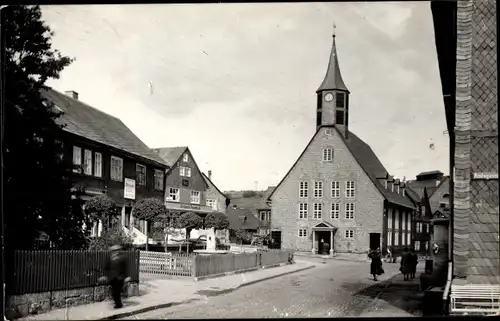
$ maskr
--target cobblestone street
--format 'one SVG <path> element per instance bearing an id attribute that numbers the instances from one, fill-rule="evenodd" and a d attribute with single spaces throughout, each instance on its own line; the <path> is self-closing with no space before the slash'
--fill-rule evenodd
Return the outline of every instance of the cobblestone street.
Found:
<path id="1" fill-rule="evenodd" d="M 277 317 L 324 317 L 361 316 L 373 309 L 376 301 L 380 304 L 382 299 L 377 297 L 386 287 L 389 278 L 397 273 L 400 264 L 384 264 L 385 273 L 379 281 L 375 282 L 368 273 L 369 269 L 369 262 L 356 262 L 328 260 L 324 263 L 320 262 L 316 268 L 248 286 L 226 294 L 217 293 L 217 289 L 199 294 L 201 299 L 190 303 L 129 317 L 128 319 L 158 318 L 162 319 L 175 318 L 250 318 Z M 400 307 L 394 307 L 391 311 L 391 316 L 407 316 L 411 315 Z"/>

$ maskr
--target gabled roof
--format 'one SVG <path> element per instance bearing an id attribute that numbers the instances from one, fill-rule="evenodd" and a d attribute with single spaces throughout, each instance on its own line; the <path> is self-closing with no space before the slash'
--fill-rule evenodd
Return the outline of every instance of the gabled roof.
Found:
<path id="1" fill-rule="evenodd" d="M 259 228 L 259 222 L 251 212 L 250 210 L 246 209 L 238 209 L 240 208 L 235 209 L 229 206 L 226 213 L 228 220 L 230 224 L 228 228 L 234 230 L 243 229 L 250 230 L 254 230 Z M 243 222 L 242 220 L 243 217 Z"/>
<path id="2" fill-rule="evenodd" d="M 41 96 L 54 105 L 64 113 L 55 121 L 61 125 L 65 125 L 63 130 L 67 132 L 129 153 L 156 164 L 158 166 L 165 168 L 167 164 L 145 144 L 119 119 L 86 104 L 65 94 L 59 92 L 50 88 L 41 91 Z"/>
<path id="3" fill-rule="evenodd" d="M 438 186 L 429 194 L 429 198 L 432 197 L 433 194 L 445 183 L 450 179 L 450 176 L 446 176 L 442 178 Z"/>
<path id="4" fill-rule="evenodd" d="M 355 159 L 363 170 L 368 176 L 372 182 L 380 192 L 385 199 L 391 203 L 410 208 L 414 208 L 412 201 L 407 197 L 385 188 L 377 178 L 382 177 L 386 177 L 387 171 L 369 145 L 368 145 L 353 133 L 348 131 L 347 139 L 335 126 L 320 126 L 296 161 L 271 194 L 268 199 L 272 199 L 272 196 L 302 157 L 321 129 L 325 127 L 334 127 L 337 131 L 338 134 L 342 139 Z"/>
<path id="5" fill-rule="evenodd" d="M 312 229 L 319 228 L 325 228 L 338 229 L 337 227 L 326 221 L 320 221 L 312 227 Z"/>
<path id="6" fill-rule="evenodd" d="M 416 175 L 417 177 L 420 176 L 437 175 L 442 175 L 444 174 L 440 171 L 438 170 L 434 170 L 432 171 L 422 172 Z"/>
<path id="7" fill-rule="evenodd" d="M 267 198 L 261 197 L 239 197 L 237 198 L 232 198 L 231 201 L 232 204 L 237 206 L 238 208 L 251 210 L 252 211 L 270 209 L 269 205 L 267 205 Z"/>
<path id="8" fill-rule="evenodd" d="M 181 147 L 174 147 L 156 148 L 152 149 L 152 151 L 158 154 L 160 158 L 164 160 L 165 163 L 171 167 L 176 163 L 185 151 L 186 151 L 188 147 L 187 146 L 183 146 Z"/>
<path id="9" fill-rule="evenodd" d="M 209 179 L 207 175 L 204 175 L 206 174 L 202 172 L 202 175 L 204 179 L 207 184 L 207 185 L 212 186 L 222 195 L 223 195 L 227 200 L 228 196 L 218 189 L 218 187 Z"/>
<path id="10" fill-rule="evenodd" d="M 174 166 L 180 159 L 185 152 L 189 152 L 190 155 L 197 171 L 203 176 L 203 171 L 202 173 L 197 164 L 195 159 L 187 146 L 183 147 L 175 147 L 167 148 L 169 147 L 161 148 L 156 148 L 151 150 L 158 154 L 170 167 L 167 173 L 168 174 L 173 170 Z M 207 180 L 203 180 L 206 186 L 209 187 Z"/>
<path id="11" fill-rule="evenodd" d="M 420 203 L 422 197 L 409 186 L 407 186 L 406 189 L 406 193 L 411 200 L 415 203 Z"/>

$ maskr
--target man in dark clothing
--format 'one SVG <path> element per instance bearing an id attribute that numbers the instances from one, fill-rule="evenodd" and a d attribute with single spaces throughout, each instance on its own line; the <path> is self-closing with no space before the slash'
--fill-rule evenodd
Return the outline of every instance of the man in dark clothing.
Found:
<path id="1" fill-rule="evenodd" d="M 405 281 L 410 280 L 410 275 L 412 270 L 413 262 L 411 253 L 409 252 L 407 247 L 405 247 L 401 258 L 401 265 L 400 270 L 403 275 L 404 275 L 404 279 Z"/>
<path id="2" fill-rule="evenodd" d="M 121 251 L 121 245 L 115 245 L 111 247 L 111 253 L 110 257 L 107 262 L 105 269 L 107 278 L 111 286 L 112 296 L 115 304 L 115 308 L 119 308 L 123 307 L 121 297 L 124 285 L 127 281 L 128 283 L 130 279 L 128 276 L 128 264 L 127 260 L 125 256 Z"/>

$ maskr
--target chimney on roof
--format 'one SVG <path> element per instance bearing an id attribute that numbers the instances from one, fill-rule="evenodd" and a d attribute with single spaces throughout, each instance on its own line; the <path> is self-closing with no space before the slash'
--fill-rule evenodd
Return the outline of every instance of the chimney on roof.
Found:
<path id="1" fill-rule="evenodd" d="M 405 196 L 405 193 L 406 183 L 407 182 L 403 181 L 400 186 L 401 187 L 402 195 L 403 196 Z"/>
<path id="2" fill-rule="evenodd" d="M 212 171 L 210 170 L 208 170 L 208 175 L 207 175 L 209 180 L 211 180 L 212 176 Z"/>
<path id="3" fill-rule="evenodd" d="M 400 192 L 400 180 L 398 179 L 396 179 L 394 183 L 395 187 L 395 192 L 399 194 Z"/>
<path id="4" fill-rule="evenodd" d="M 65 94 L 76 100 L 78 100 L 79 95 L 78 92 L 70 90 L 71 91 L 65 91 Z"/>

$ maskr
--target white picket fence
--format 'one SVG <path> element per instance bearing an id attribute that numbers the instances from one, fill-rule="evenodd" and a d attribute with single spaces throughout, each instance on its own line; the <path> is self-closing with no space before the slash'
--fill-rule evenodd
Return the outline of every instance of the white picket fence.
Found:
<path id="1" fill-rule="evenodd" d="M 193 254 L 179 253 L 171 253 L 144 251 L 140 251 L 139 272 L 142 273 L 162 275 L 191 276 L 193 272 L 192 271 L 194 255 Z"/>

